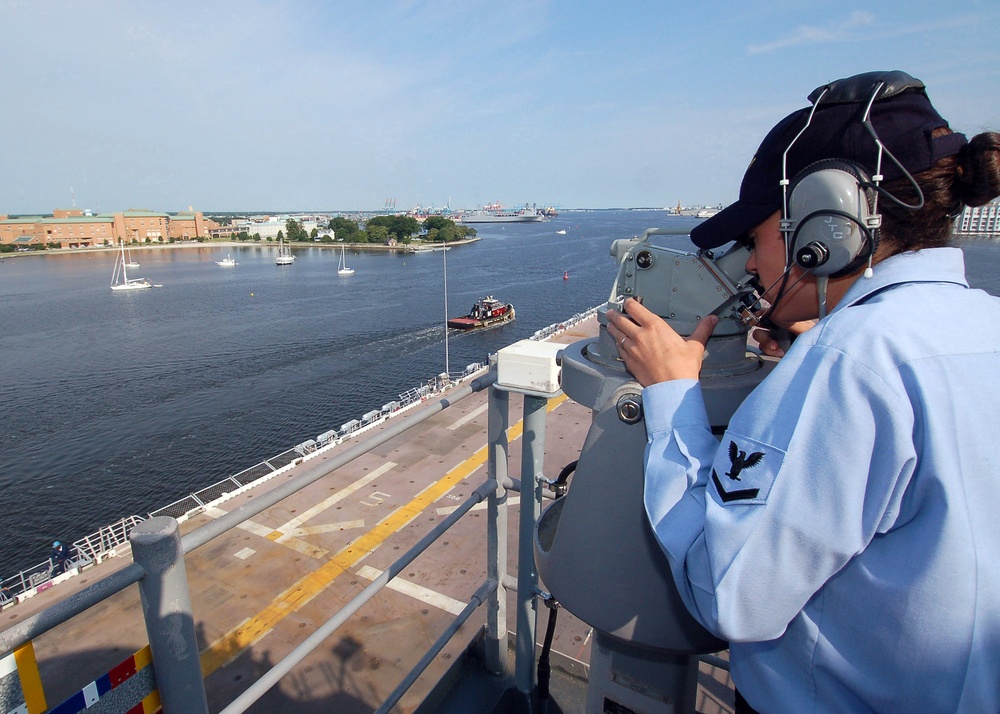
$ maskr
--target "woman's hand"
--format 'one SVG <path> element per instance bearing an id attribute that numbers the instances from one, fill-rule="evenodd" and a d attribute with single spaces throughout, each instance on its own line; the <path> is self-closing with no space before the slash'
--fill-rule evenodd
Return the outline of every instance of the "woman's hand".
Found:
<path id="1" fill-rule="evenodd" d="M 751 333 L 751 340 L 755 342 L 763 355 L 779 358 L 784 356 L 785 350 L 779 341 L 778 336 L 784 333 L 784 337 L 793 339 L 814 326 L 818 320 L 808 320 L 794 323 L 782 327 L 775 331 L 767 328 L 756 328 Z M 786 344 L 790 344 L 790 339 L 785 339 Z"/>
<path id="2" fill-rule="evenodd" d="M 755 342 L 763 355 L 778 358 L 783 357 L 785 352 L 776 338 L 775 339 L 771 330 L 767 328 L 755 328 L 751 333 L 751 340 Z"/>
<path id="3" fill-rule="evenodd" d="M 632 298 L 627 298 L 623 306 L 624 314 L 616 310 L 608 310 L 608 332 L 615 340 L 619 354 L 629 371 L 643 387 L 660 382 L 679 379 L 698 379 L 707 342 L 719 320 L 711 315 L 703 318 L 690 337 L 684 338 L 671 328 L 664 320 Z"/>

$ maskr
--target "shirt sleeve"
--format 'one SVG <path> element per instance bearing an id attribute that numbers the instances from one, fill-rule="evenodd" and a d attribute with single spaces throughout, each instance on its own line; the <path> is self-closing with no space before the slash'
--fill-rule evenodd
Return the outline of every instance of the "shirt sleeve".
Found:
<path id="1" fill-rule="evenodd" d="M 830 348 L 793 349 L 737 410 L 720 444 L 710 431 L 699 383 L 688 379 L 652 385 L 643 391 L 647 436 L 644 500 L 648 519 L 668 559 L 675 582 L 688 609 L 708 630 L 731 642 L 776 639 L 828 579 L 891 523 L 904 484 L 914 465 L 910 404 L 868 367 Z"/>

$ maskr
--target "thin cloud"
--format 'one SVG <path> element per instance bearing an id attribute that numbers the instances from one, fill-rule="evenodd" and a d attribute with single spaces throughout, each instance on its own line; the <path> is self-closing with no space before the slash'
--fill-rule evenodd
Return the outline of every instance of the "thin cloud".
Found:
<path id="1" fill-rule="evenodd" d="M 788 36 L 769 43 L 748 46 L 748 54 L 761 54 L 804 44 L 811 44 L 844 41 L 846 32 L 849 39 L 852 30 L 872 25 L 875 21 L 875 17 L 871 13 L 860 11 L 852 12 L 845 21 L 824 27 L 804 25 L 798 27 Z"/>
<path id="2" fill-rule="evenodd" d="M 767 43 L 748 46 L 747 51 L 750 55 L 770 53 L 781 49 L 807 44 L 818 44 L 834 42 L 884 41 L 915 34 L 940 33 L 947 29 L 957 29 L 965 27 L 986 26 L 995 21 L 995 12 L 979 16 L 970 15 L 936 19 L 934 21 L 903 26 L 878 25 L 873 14 L 861 11 L 855 11 L 845 21 L 824 27 L 803 25 L 795 29 L 790 36 Z"/>

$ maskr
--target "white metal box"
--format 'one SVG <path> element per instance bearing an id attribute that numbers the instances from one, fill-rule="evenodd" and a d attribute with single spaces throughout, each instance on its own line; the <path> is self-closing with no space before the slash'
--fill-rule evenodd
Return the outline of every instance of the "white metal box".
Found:
<path id="1" fill-rule="evenodd" d="M 503 388 L 548 394 L 554 393 L 560 390 L 561 367 L 557 362 L 557 354 L 567 346 L 563 344 L 530 340 L 521 340 L 498 351 L 497 356 L 498 373 L 497 386 Z"/>

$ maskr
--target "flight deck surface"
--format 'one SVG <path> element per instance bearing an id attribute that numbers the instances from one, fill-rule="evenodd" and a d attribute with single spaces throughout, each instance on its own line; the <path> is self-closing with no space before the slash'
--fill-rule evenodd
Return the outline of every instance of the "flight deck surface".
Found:
<path id="1" fill-rule="evenodd" d="M 187 554 L 185 561 L 210 711 L 220 711 L 382 573 L 485 480 L 487 399 L 486 389 L 468 397 L 330 473 L 234 529 Z M 486 576 L 486 503 L 479 504 L 247 711 L 257 712 L 372 712 L 382 703 L 467 602 Z M 60 702 L 147 645 L 138 589 L 132 586 L 33 641 L 49 707 Z M 548 401 L 545 434 L 545 472 L 551 478 L 578 456 L 591 421 L 590 410 L 561 395 Z M 592 630 L 565 610 L 560 612 L 553 644 L 553 668 L 582 684 L 587 678 Z M 392 711 L 413 712 L 457 659 L 486 620 L 480 607 Z M 132 561 L 127 551 L 2 613 L 0 627 L 7 626 L 92 583 Z M 698 711 L 707 713 L 732 711 L 732 689 L 727 672 L 701 665 Z M 302 464 L 257 487 L 183 521 L 182 534 L 191 531 L 295 476 Z M 522 397 L 510 394 L 509 475 L 520 478 Z M 518 493 L 508 494 L 508 573 L 517 573 Z M 568 344 L 595 335 L 596 321 L 592 318 L 552 338 Z M 310 469 L 353 443 L 347 442 L 308 461 Z M 543 638 L 547 609 L 539 605 L 537 639 Z M 508 603 L 509 629 L 515 628 L 513 592 Z M 358 442 L 386 428 L 386 423 L 357 438 Z M 577 711 L 575 702 L 563 701 L 561 711 Z"/>

